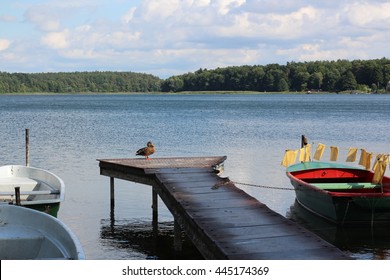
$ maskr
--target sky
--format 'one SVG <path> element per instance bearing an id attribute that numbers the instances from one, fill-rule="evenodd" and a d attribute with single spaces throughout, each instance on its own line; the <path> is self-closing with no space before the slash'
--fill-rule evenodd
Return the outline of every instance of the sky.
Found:
<path id="1" fill-rule="evenodd" d="M 389 58 L 390 48 L 390 1 L 378 0 L 367 1 L 353 0 L 206 0 L 25 0 L 1 0 L 0 11 L 0 71 L 14 73 L 94 71 L 128 71 L 152 74 L 163 78 L 195 71 L 201 68 L 211 69 L 230 66 L 279 64 L 284 65 L 288 62 L 347 59 L 365 59 Z"/>

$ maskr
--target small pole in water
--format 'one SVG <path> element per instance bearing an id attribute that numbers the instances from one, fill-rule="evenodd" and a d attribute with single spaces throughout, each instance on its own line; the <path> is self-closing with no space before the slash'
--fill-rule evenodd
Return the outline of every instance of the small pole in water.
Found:
<path id="1" fill-rule="evenodd" d="M 29 166 L 29 129 L 26 129 L 25 132 L 26 149 L 26 166 Z"/>
<path id="2" fill-rule="evenodd" d="M 20 187 L 15 187 L 15 193 L 16 201 L 16 205 L 19 206 L 21 205 L 20 196 Z"/>

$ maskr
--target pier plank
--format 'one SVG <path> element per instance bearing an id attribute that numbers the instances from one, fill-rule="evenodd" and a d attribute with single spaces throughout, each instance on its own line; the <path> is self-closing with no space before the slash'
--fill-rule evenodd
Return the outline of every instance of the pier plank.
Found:
<path id="1" fill-rule="evenodd" d="M 206 157 L 154 158 L 150 160 L 140 159 L 119 159 L 99 160 L 100 171 L 101 175 L 133 181 L 151 185 L 171 212 L 175 219 L 175 223 L 183 230 L 206 259 L 345 259 L 349 258 L 338 249 L 302 227 L 273 211 L 264 204 L 237 187 L 227 178 L 221 178 L 218 174 L 226 157 Z"/>

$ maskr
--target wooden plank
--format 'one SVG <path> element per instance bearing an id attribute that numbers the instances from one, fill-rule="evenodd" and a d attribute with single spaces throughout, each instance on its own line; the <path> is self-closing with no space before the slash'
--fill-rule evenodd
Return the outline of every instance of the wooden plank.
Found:
<path id="1" fill-rule="evenodd" d="M 183 183 L 194 182 L 206 182 L 215 181 L 216 178 L 212 179 L 210 176 L 210 173 L 202 172 L 204 173 L 188 173 L 184 174 L 170 173 L 161 173 L 157 175 L 157 177 L 161 182 L 168 183 L 180 183 L 185 182 Z M 215 176 L 217 175 L 213 174 L 211 175 Z"/>
<path id="2" fill-rule="evenodd" d="M 99 162 L 105 164 L 123 166 L 131 167 L 131 168 L 143 170 L 149 169 L 153 169 L 180 168 L 208 168 L 222 164 L 226 160 L 226 156 L 212 156 L 208 157 L 185 157 L 163 158 L 150 158 L 150 160 L 146 160 L 142 158 L 110 159 L 98 159 Z"/>
<path id="3" fill-rule="evenodd" d="M 198 198 L 195 200 L 191 199 L 191 195 L 182 195 L 175 193 L 174 197 L 182 204 L 184 205 L 187 210 L 195 209 L 204 211 L 202 210 L 213 208 L 219 209 L 224 208 L 228 208 L 245 207 L 253 205 L 258 206 L 258 201 L 254 199 L 245 199 L 247 200 L 233 198 L 231 194 L 227 194 L 221 193 L 221 196 L 215 195 L 211 196 L 210 194 L 197 194 Z M 203 202 L 198 199 L 203 199 Z"/>
<path id="4" fill-rule="evenodd" d="M 222 182 L 224 182 L 220 180 L 216 179 L 211 181 L 189 182 L 164 182 L 164 185 L 166 189 L 173 193 L 176 192 L 186 193 L 190 194 L 203 193 L 216 193 L 220 187 L 215 187 L 215 184 L 218 184 Z"/>
<path id="5" fill-rule="evenodd" d="M 210 228 L 208 234 L 220 242 L 228 242 L 232 240 L 244 240 L 257 238 L 276 237 L 281 236 L 281 231 L 283 234 L 282 236 L 302 234 L 305 234 L 305 232 L 295 231 L 297 230 L 291 230 L 291 226 L 287 226 L 286 224 L 273 224 L 267 225 L 261 224 L 259 225 L 240 226 L 224 227 L 216 227 Z"/>
<path id="6" fill-rule="evenodd" d="M 188 173 L 208 173 L 217 174 L 220 172 L 211 167 L 207 168 L 162 168 L 156 169 L 148 168 L 150 169 L 145 169 L 145 174 L 158 174 L 162 173 L 167 174 L 182 174 L 184 175 Z"/>
<path id="7" fill-rule="evenodd" d="M 334 247 L 329 248 L 301 249 L 279 252 L 265 252 L 247 253 L 243 252 L 230 254 L 229 257 L 230 259 L 241 260 L 250 260 L 248 259 L 257 260 L 339 260 L 352 259 L 348 257 L 338 249 Z"/>
<path id="8" fill-rule="evenodd" d="M 218 242 L 221 247 L 227 255 L 230 255 L 240 253 L 255 253 L 264 252 L 268 253 L 273 252 L 280 252 L 281 255 L 286 251 L 319 249 L 322 248 L 324 251 L 327 248 L 331 247 L 331 245 L 323 242 L 318 238 L 307 236 L 303 237 L 299 235 L 292 235 L 288 236 L 282 236 L 241 240 L 235 240 L 227 242 Z"/>
<path id="9" fill-rule="evenodd" d="M 273 225 L 288 222 L 280 216 L 271 212 L 267 212 L 253 211 L 255 209 L 248 207 L 238 207 L 236 208 L 221 209 L 215 208 L 210 208 L 198 210 L 196 209 L 188 209 L 188 215 L 191 217 L 204 227 L 206 227 L 209 225 L 213 226 L 218 223 L 218 226 L 222 228 L 229 227 L 251 226 L 260 225 Z"/>

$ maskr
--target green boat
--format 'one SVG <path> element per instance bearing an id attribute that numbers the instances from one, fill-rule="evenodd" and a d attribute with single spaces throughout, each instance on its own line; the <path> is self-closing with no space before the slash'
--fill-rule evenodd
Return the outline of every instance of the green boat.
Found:
<path id="1" fill-rule="evenodd" d="M 390 222 L 390 178 L 385 176 L 381 179 L 381 183 L 373 183 L 374 172 L 358 167 L 353 167 L 336 163 L 320 162 L 311 161 L 295 164 L 288 167 L 286 173 L 291 182 L 294 187 L 297 201 L 304 207 L 314 213 L 326 219 L 339 224 L 354 223 Z"/>
<path id="2" fill-rule="evenodd" d="M 44 212 L 56 217 L 59 210 L 60 204 L 64 199 L 65 193 L 65 185 L 61 178 L 54 174 L 46 170 L 27 166 L 15 165 L 0 166 L 0 201 L 4 203 L 16 204 Z"/>

